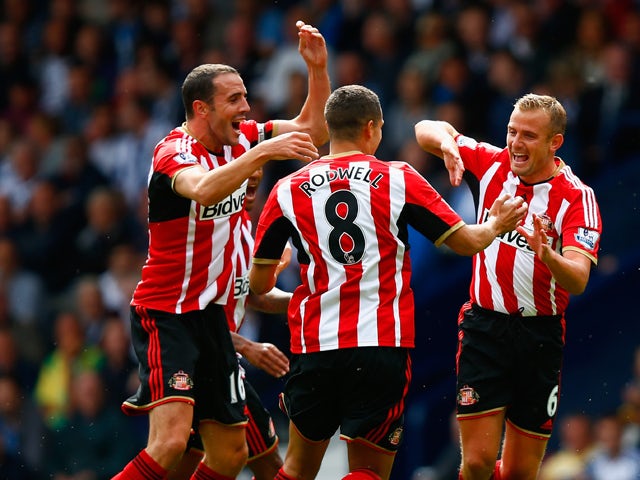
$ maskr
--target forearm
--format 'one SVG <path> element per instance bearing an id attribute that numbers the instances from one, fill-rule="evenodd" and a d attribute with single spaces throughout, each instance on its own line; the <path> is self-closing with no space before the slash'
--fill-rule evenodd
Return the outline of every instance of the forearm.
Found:
<path id="1" fill-rule="evenodd" d="M 545 246 L 542 254 L 539 258 L 550 270 L 556 282 L 561 286 L 574 295 L 579 295 L 585 290 L 590 274 L 591 261 L 586 257 L 579 253 L 573 252 L 564 256 L 556 252 L 549 247 Z"/>
<path id="2" fill-rule="evenodd" d="M 289 303 L 293 293 L 283 291 L 276 287 L 271 289 L 271 290 L 264 294 L 260 294 L 250 293 L 248 300 L 248 305 L 255 310 L 266 313 L 286 313 L 288 308 Z"/>
<path id="3" fill-rule="evenodd" d="M 470 256 L 483 250 L 492 243 L 492 242 L 499 233 L 495 221 L 490 219 L 481 224 L 464 225 L 449 236 L 444 243 L 459 255 Z"/>
<path id="4" fill-rule="evenodd" d="M 415 125 L 415 133 L 418 144 L 426 151 L 441 158 L 444 156 L 442 146 L 444 142 L 453 140 L 458 134 L 454 127 L 447 122 L 442 121 L 422 120 Z"/>
<path id="5" fill-rule="evenodd" d="M 249 150 L 232 162 L 206 172 L 199 166 L 181 170 L 174 179 L 174 190 L 179 194 L 207 206 L 214 205 L 235 192 L 250 175 L 267 161 L 269 157 L 265 149 L 255 148 Z"/>
<path id="6" fill-rule="evenodd" d="M 301 131 L 310 135 L 314 144 L 318 146 L 324 145 L 329 139 L 327 126 L 324 117 L 324 107 L 331 92 L 330 81 L 326 67 L 310 67 L 308 71 L 308 95 L 298 116 L 289 121 L 278 121 L 278 133 L 284 133 L 288 131 Z"/>
<path id="7" fill-rule="evenodd" d="M 240 335 L 235 332 L 231 332 L 232 342 L 236 351 L 245 357 L 246 350 L 250 345 L 251 341 Z"/>

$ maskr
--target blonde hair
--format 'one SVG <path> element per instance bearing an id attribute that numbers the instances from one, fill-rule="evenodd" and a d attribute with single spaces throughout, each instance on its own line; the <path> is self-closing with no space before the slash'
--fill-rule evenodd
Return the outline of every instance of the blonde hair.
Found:
<path id="1" fill-rule="evenodd" d="M 557 99 L 551 96 L 528 93 L 517 100 L 514 107 L 522 111 L 542 110 L 549 115 L 549 122 L 550 132 L 552 136 L 556 134 L 564 134 L 567 122 L 567 115 L 565 109 Z"/>

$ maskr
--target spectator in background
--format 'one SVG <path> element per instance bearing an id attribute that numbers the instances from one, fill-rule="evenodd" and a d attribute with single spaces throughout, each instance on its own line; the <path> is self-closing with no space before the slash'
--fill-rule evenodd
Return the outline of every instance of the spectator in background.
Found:
<path id="1" fill-rule="evenodd" d="M 54 331 L 52 340 L 55 347 L 45 358 L 40 368 L 34 392 L 36 403 L 48 429 L 53 431 L 67 424 L 71 413 L 70 406 L 70 400 L 71 378 L 83 371 L 87 370 L 98 371 L 103 363 L 103 354 L 97 346 L 88 346 L 85 341 L 84 331 L 78 317 L 70 311 L 62 311 L 57 314 L 54 323 Z"/>
<path id="2" fill-rule="evenodd" d="M 60 169 L 65 157 L 65 136 L 61 134 L 58 119 L 54 116 L 36 109 L 36 113 L 31 117 L 27 126 L 26 135 L 36 146 L 40 153 L 41 158 L 40 162 L 39 173 L 43 175 L 49 175 L 53 174 Z"/>
<path id="3" fill-rule="evenodd" d="M 34 386 L 38 371 L 39 362 L 35 362 L 24 356 L 22 349 L 23 345 L 19 345 L 10 325 L 0 324 L 0 375 L 12 377 L 19 385 L 24 392 L 31 392 Z M 0 309 L 2 309 L 3 293 L 0 287 Z"/>
<path id="4" fill-rule="evenodd" d="M 619 408 L 619 415 L 625 424 L 624 439 L 624 445 L 632 445 L 640 448 L 640 346 L 638 346 L 633 353 L 632 370 L 631 378 L 627 381 L 622 391 L 621 398 L 622 402 Z"/>
<path id="5" fill-rule="evenodd" d="M 75 63 L 70 66 L 68 77 L 68 96 L 60 114 L 60 120 L 63 126 L 64 131 L 70 134 L 79 134 L 84 130 L 90 118 L 94 107 L 99 100 L 96 96 L 93 89 L 94 75 L 90 68 L 85 63 Z"/>
<path id="6" fill-rule="evenodd" d="M 108 187 L 101 187 L 92 192 L 86 202 L 86 208 L 87 224 L 76 237 L 75 247 L 77 254 L 77 265 L 79 273 L 87 273 L 100 274 L 107 269 L 109 256 L 113 248 L 120 243 L 130 243 L 144 237 L 141 227 L 132 216 L 120 192 Z"/>
<path id="7" fill-rule="evenodd" d="M 157 143 L 161 140 L 174 124 L 170 124 L 164 120 L 151 117 L 151 102 L 139 95 L 131 95 L 120 99 L 116 109 L 118 132 L 115 139 L 115 158 L 111 158 L 110 162 L 113 168 L 110 178 L 112 186 L 119 190 L 127 203 L 126 207 L 130 210 L 136 208 L 142 195 L 146 190 L 153 152 Z"/>
<path id="8" fill-rule="evenodd" d="M 488 99 L 485 129 L 488 143 L 501 144 L 504 138 L 504 126 L 512 111 L 514 100 L 525 94 L 528 89 L 527 78 L 524 68 L 520 60 L 507 50 L 500 50 L 492 53 L 487 74 L 487 80 L 489 91 L 487 95 Z"/>
<path id="9" fill-rule="evenodd" d="M 62 161 L 58 168 L 47 177 L 56 187 L 60 193 L 60 205 L 67 217 L 67 222 L 74 236 L 85 223 L 85 204 L 90 194 L 95 188 L 108 186 L 108 178 L 90 161 L 87 140 L 81 135 L 71 135 L 64 138 L 64 152 Z"/>
<path id="10" fill-rule="evenodd" d="M 56 17 L 50 17 L 43 27 L 41 52 L 38 52 L 37 70 L 36 74 L 40 92 L 39 103 L 44 113 L 54 116 L 61 115 L 69 93 L 68 77 L 70 64 L 71 39 L 73 34 L 64 18 Z"/>
<path id="11" fill-rule="evenodd" d="M 637 480 L 640 476 L 640 451 L 635 447 L 627 447 L 623 445 L 623 425 L 617 414 L 607 414 L 597 419 L 595 425 L 595 434 L 597 449 L 591 460 L 587 463 L 584 474 L 579 480 Z"/>
<path id="12" fill-rule="evenodd" d="M 110 314 L 103 324 L 102 334 L 99 345 L 104 355 L 104 362 L 100 372 L 104 382 L 108 402 L 119 407 L 123 398 L 127 398 L 135 393 L 140 383 L 137 373 L 137 362 L 135 362 L 130 342 L 129 325 L 119 316 Z"/>
<path id="13" fill-rule="evenodd" d="M 9 155 L 9 161 L 0 166 L 0 195 L 7 196 L 11 202 L 13 212 L 18 222 L 23 221 L 36 183 L 40 165 L 40 152 L 32 141 L 22 138 L 15 141 L 12 146 Z"/>
<path id="14" fill-rule="evenodd" d="M 4 112 L 9 105 L 9 95 L 11 87 L 16 84 L 28 82 L 32 80 L 31 73 L 31 66 L 28 52 L 21 36 L 21 31 L 18 24 L 13 23 L 8 19 L 4 19 L 0 24 L 0 113 Z"/>
<path id="15" fill-rule="evenodd" d="M 425 88 L 429 88 L 437 79 L 437 75 L 443 61 L 448 58 L 454 55 L 456 47 L 451 37 L 449 30 L 450 26 L 447 19 L 443 14 L 436 11 L 428 11 L 419 16 L 416 23 L 416 38 L 414 42 L 414 48 L 409 54 L 405 62 L 404 67 L 419 69 L 422 73 L 426 83 Z"/>
<path id="16" fill-rule="evenodd" d="M 21 353 L 31 361 L 38 363 L 44 354 L 45 340 L 42 335 L 43 328 L 46 324 L 45 318 L 47 299 L 45 288 L 41 279 L 37 274 L 27 270 L 22 266 L 19 251 L 16 242 L 6 237 L 0 239 L 0 284 L 7 300 L 7 313 L 12 323 L 11 327 L 21 348 Z"/>
<path id="17" fill-rule="evenodd" d="M 106 308 L 97 275 L 85 275 L 76 279 L 71 287 L 70 307 L 75 313 L 80 321 L 85 334 L 85 344 L 93 346 L 98 345 L 102 337 L 105 320 L 113 313 Z"/>
<path id="18" fill-rule="evenodd" d="M 63 199 L 62 195 L 54 183 L 45 179 L 40 179 L 34 183 L 33 191 L 26 212 L 24 220 L 14 230 L 16 245 L 25 268 L 38 275 L 40 281 L 44 283 L 47 295 L 55 296 L 63 292 L 76 272 L 76 267 L 74 243 L 79 227 L 67 210 L 63 208 Z M 40 298 L 42 312 L 48 312 L 48 301 L 53 299 Z"/>
<path id="19" fill-rule="evenodd" d="M 123 318 L 128 318 L 129 306 L 130 300 L 136 285 L 140 279 L 140 272 L 141 268 L 144 263 L 144 255 L 136 249 L 134 245 L 130 243 L 122 243 L 115 246 L 111 251 L 108 257 L 107 269 L 98 275 L 98 282 L 101 293 L 106 309 L 119 315 Z"/>
<path id="20" fill-rule="evenodd" d="M 95 104 L 107 101 L 112 98 L 114 92 L 115 80 L 117 74 L 114 47 L 102 26 L 91 22 L 84 22 L 79 27 L 75 35 L 72 52 L 72 65 L 82 65 L 90 79 L 90 91 Z"/>
<path id="21" fill-rule="evenodd" d="M 395 98 L 390 104 L 385 115 L 385 133 L 379 151 L 382 158 L 397 158 L 401 148 L 409 142 L 415 143 L 415 138 L 413 132 L 413 126 L 423 118 L 432 117 L 433 113 L 427 93 L 427 81 L 421 69 L 406 66 L 396 75 Z"/>
<path id="22" fill-rule="evenodd" d="M 458 53 L 462 55 L 464 62 L 469 70 L 473 82 L 484 82 L 489 68 L 491 54 L 493 50 L 490 39 L 490 27 L 491 21 L 490 12 L 485 5 L 475 3 L 471 3 L 462 7 L 457 13 L 454 19 L 454 30 Z"/>
<path id="23" fill-rule="evenodd" d="M 47 438 L 47 470 L 52 480 L 109 480 L 117 473 L 122 463 L 127 461 L 129 457 L 141 447 L 138 437 L 132 434 L 131 425 L 118 409 L 117 405 L 107 402 L 105 396 L 105 386 L 99 372 L 91 370 L 86 370 L 73 374 L 71 378 L 68 420 L 61 428 L 49 431 Z"/>
<path id="24" fill-rule="evenodd" d="M 560 448 L 556 451 L 549 452 L 544 459 L 540 469 L 539 480 L 578 480 L 584 472 L 586 465 L 594 455 L 596 447 L 595 443 L 592 420 L 589 415 L 583 413 L 565 414 L 559 421 Z"/>
<path id="25" fill-rule="evenodd" d="M 406 59 L 404 46 L 399 44 L 397 26 L 384 10 L 374 10 L 365 16 L 362 27 L 360 41 L 362 50 L 367 66 L 367 85 L 379 95 L 382 108 L 386 112 L 396 95 L 396 78 Z"/>
<path id="26" fill-rule="evenodd" d="M 43 435 L 45 431 L 41 418 L 30 398 L 29 392 L 10 375 L 0 373 L 0 478 L 15 480 L 33 480 L 37 478 L 45 478 L 41 471 L 45 468 L 43 462 L 45 454 L 43 442 Z"/>
<path id="27" fill-rule="evenodd" d="M 626 161 L 640 150 L 637 134 L 640 129 L 640 95 L 632 74 L 631 56 L 627 46 L 621 43 L 615 42 L 602 47 L 600 62 L 602 69 L 600 80 L 589 84 L 582 94 L 579 103 L 578 128 L 582 157 L 586 176 L 594 176 Z"/>

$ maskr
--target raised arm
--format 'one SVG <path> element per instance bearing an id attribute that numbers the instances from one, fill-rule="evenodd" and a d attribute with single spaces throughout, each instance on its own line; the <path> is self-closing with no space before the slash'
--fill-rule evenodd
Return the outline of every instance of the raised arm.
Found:
<path id="1" fill-rule="evenodd" d="M 300 113 L 293 119 L 276 121 L 275 135 L 293 131 L 305 132 L 310 135 L 314 144 L 319 147 L 328 141 L 328 132 L 324 117 L 324 109 L 326 101 L 331 92 L 330 81 L 327 68 L 328 54 L 325 41 L 318 29 L 299 20 L 296 24 L 299 31 L 299 51 L 307 66 L 308 74 L 308 94 Z"/>
<path id="2" fill-rule="evenodd" d="M 423 120 L 415 125 L 415 133 L 418 144 L 426 151 L 444 160 L 444 163 L 449 173 L 450 183 L 454 186 L 459 186 L 465 169 L 455 139 L 459 134 L 451 124 L 443 121 L 439 121 Z"/>

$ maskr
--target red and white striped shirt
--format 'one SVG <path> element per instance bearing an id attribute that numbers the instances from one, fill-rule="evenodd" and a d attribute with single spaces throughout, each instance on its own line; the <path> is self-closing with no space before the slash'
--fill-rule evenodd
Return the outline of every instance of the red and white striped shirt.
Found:
<path id="1" fill-rule="evenodd" d="M 248 212 L 244 209 L 240 226 L 240 240 L 236 245 L 236 271 L 233 288 L 233 295 L 230 295 L 226 304 L 224 307 L 230 331 L 237 332 L 240 328 L 245 317 L 246 305 L 249 293 L 249 285 L 248 274 L 251 263 L 251 257 L 254 245 L 254 239 L 252 233 L 252 225 L 251 218 Z"/>
<path id="2" fill-rule="evenodd" d="M 543 218 L 551 247 L 557 252 L 575 250 L 585 254 L 596 265 L 601 233 L 601 220 L 598 206 L 593 190 L 584 184 L 561 159 L 555 158 L 558 166 L 556 175 L 549 180 L 532 185 L 526 184 L 511 172 L 508 149 L 480 143 L 468 137 L 458 136 L 456 140 L 466 169 L 465 177 L 469 183 L 476 205 L 478 223 L 482 222 L 495 199 L 504 193 L 514 196 L 522 196 L 530 206 L 523 227 L 532 230 L 532 213 Z M 497 237 L 489 247 L 475 255 L 473 259 L 473 274 L 470 289 L 471 301 L 484 308 L 504 313 L 519 313 L 524 316 L 564 314 L 569 300 L 569 292 L 556 283 L 549 269 L 534 253 L 521 235 L 514 231 Z M 466 171 L 474 178 L 468 178 Z"/>
<path id="3" fill-rule="evenodd" d="M 199 164 L 208 171 L 232 161 L 263 139 L 271 138 L 273 123 L 258 124 L 253 121 L 242 122 L 239 144 L 232 146 L 224 146 L 223 152 L 212 153 L 181 128 L 174 129 L 156 147 L 149 175 L 148 199 L 149 217 L 149 250 L 145 265 L 142 269 L 142 277 L 133 294 L 132 305 L 138 305 L 167 312 L 178 313 L 204 309 L 211 302 L 226 304 L 235 275 L 235 248 L 240 238 L 246 183 L 216 205 L 205 206 L 177 194 L 173 189 L 173 181 L 179 170 Z"/>
<path id="4" fill-rule="evenodd" d="M 271 263 L 279 261 L 283 249 L 290 236 L 297 251 L 301 272 L 301 285 L 294 291 L 288 312 L 292 352 L 299 354 L 343 348 L 374 346 L 414 347 L 414 304 L 410 281 L 411 271 L 407 239 L 407 225 L 411 225 L 439 246 L 452 232 L 465 224 L 423 177 L 407 164 L 399 162 L 384 162 L 358 152 L 350 152 L 344 155 L 325 157 L 313 162 L 278 182 L 272 191 L 261 214 L 256 234 L 255 263 Z"/>

